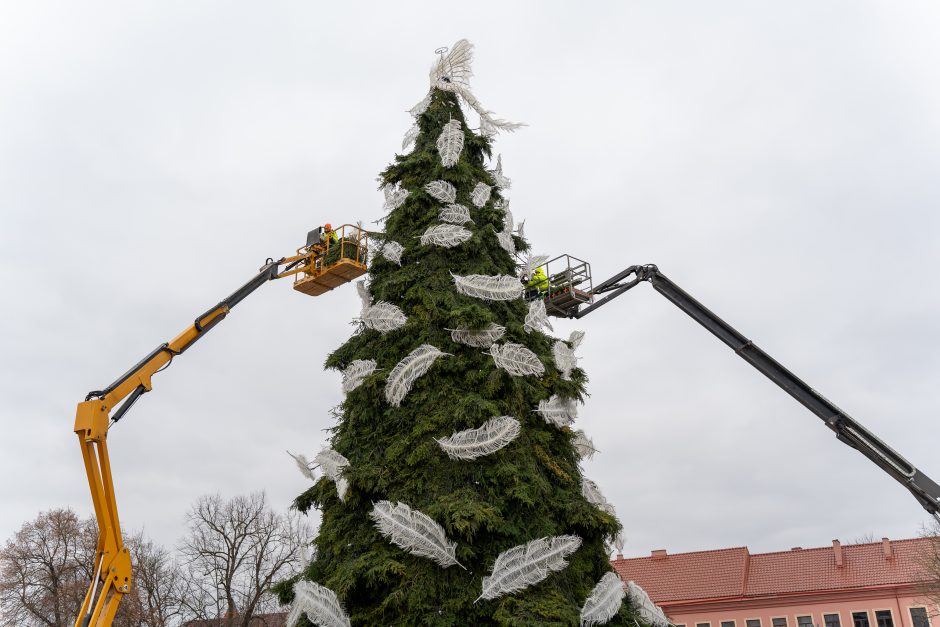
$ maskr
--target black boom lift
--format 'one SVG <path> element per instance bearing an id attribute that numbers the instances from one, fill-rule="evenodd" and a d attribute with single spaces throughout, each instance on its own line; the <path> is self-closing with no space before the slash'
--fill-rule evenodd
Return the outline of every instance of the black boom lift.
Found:
<path id="1" fill-rule="evenodd" d="M 593 287 L 589 263 L 568 255 L 561 255 L 540 266 L 548 280 L 526 292 L 529 299 L 544 299 L 548 315 L 564 318 L 582 318 L 644 281 L 727 345 L 737 354 L 821 419 L 834 432 L 839 440 L 860 452 L 909 490 L 925 510 L 940 521 L 940 486 L 889 446 L 799 378 L 665 276 L 652 264 L 631 266 Z"/>

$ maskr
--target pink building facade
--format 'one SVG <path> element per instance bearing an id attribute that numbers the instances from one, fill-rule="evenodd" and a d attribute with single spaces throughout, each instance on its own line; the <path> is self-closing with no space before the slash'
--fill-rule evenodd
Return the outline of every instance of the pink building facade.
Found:
<path id="1" fill-rule="evenodd" d="M 677 627 L 939 627 L 938 610 L 922 593 L 927 578 L 922 559 L 931 552 L 930 539 L 890 540 L 875 543 L 842 546 L 837 540 L 827 547 L 758 554 L 752 554 L 744 547 L 670 555 L 664 550 L 653 551 L 649 557 L 625 559 L 620 556 L 611 563 L 624 581 L 633 580 L 642 587 Z"/>

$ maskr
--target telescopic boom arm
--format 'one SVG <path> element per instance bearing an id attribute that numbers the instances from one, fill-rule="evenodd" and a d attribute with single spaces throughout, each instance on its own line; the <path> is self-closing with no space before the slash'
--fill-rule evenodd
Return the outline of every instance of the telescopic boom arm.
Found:
<path id="1" fill-rule="evenodd" d="M 591 295 L 602 297 L 568 312 L 568 317 L 580 319 L 643 281 L 648 281 L 657 291 L 727 345 L 737 354 L 825 422 L 840 441 L 856 449 L 909 490 L 925 510 L 940 521 L 940 486 L 889 446 L 799 378 L 662 274 L 654 264 L 630 267 L 596 286 Z"/>

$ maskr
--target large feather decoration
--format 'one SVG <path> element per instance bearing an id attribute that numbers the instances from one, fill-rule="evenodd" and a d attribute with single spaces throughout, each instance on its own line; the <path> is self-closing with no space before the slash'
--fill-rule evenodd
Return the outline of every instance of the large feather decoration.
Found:
<path id="1" fill-rule="evenodd" d="M 481 427 L 457 432 L 450 436 L 436 440 L 447 455 L 452 459 L 471 460 L 496 452 L 507 445 L 518 436 L 521 430 L 521 425 L 518 420 L 510 416 L 499 416 L 486 421 Z"/>
<path id="2" fill-rule="evenodd" d="M 394 544 L 414 555 L 431 559 L 444 568 L 454 565 L 464 568 L 455 558 L 456 543 L 448 539 L 442 526 L 422 512 L 414 510 L 404 503 L 394 503 L 384 500 L 375 504 L 370 515 L 379 531 Z"/>
<path id="3" fill-rule="evenodd" d="M 376 360 L 354 360 L 342 372 L 343 376 L 342 387 L 343 392 L 347 394 L 354 390 L 362 384 L 366 378 L 375 372 L 377 365 Z"/>
<path id="4" fill-rule="evenodd" d="M 660 608 L 653 602 L 645 591 L 633 581 L 627 581 L 627 592 L 632 606 L 636 611 L 644 622 L 657 627 L 665 627 L 670 624 L 669 620 Z"/>
<path id="5" fill-rule="evenodd" d="M 401 267 L 401 256 L 405 248 L 400 243 L 393 241 L 385 241 L 379 249 L 379 253 L 389 261 Z"/>
<path id="6" fill-rule="evenodd" d="M 583 430 L 579 429 L 574 432 L 572 444 L 578 456 L 582 459 L 591 459 L 597 450 L 593 442 L 586 434 Z"/>
<path id="7" fill-rule="evenodd" d="M 298 468 L 303 475 L 312 481 L 316 481 L 316 478 L 310 466 L 311 464 L 303 454 L 293 454 L 288 451 L 287 452 L 295 461 Z"/>
<path id="8" fill-rule="evenodd" d="M 309 621 L 319 627 L 351 627 L 351 622 L 337 596 L 333 591 L 316 583 L 303 580 L 299 580 L 293 586 L 294 600 L 286 620 L 287 627 L 294 627 L 304 613 Z"/>
<path id="9" fill-rule="evenodd" d="M 585 335 L 584 331 L 575 330 L 570 333 L 568 342 L 571 346 L 571 348 L 576 350 L 580 345 Z"/>
<path id="10" fill-rule="evenodd" d="M 625 543 L 625 540 L 622 532 L 618 532 L 614 540 L 614 544 L 619 554 L 622 554 Z"/>
<path id="11" fill-rule="evenodd" d="M 561 371 L 563 380 L 571 380 L 571 372 L 577 365 L 577 358 L 574 353 L 574 349 L 567 343 L 561 340 L 557 340 L 553 345 L 553 355 L 556 367 Z"/>
<path id="12" fill-rule="evenodd" d="M 605 624 L 618 613 L 626 593 L 623 582 L 615 572 L 607 572 L 593 589 L 590 595 L 585 602 L 580 615 L 580 623 L 582 627 L 588 627 Z"/>
<path id="13" fill-rule="evenodd" d="M 394 185 L 384 185 L 383 190 L 385 201 L 383 207 L 384 211 L 389 212 L 396 209 L 401 206 L 409 195 L 410 191 L 401 187 L 399 183 L 395 183 Z"/>
<path id="14" fill-rule="evenodd" d="M 544 372 L 544 366 L 538 358 L 536 354 L 521 344 L 507 343 L 502 345 L 494 344 L 490 346 L 490 353 L 497 367 L 504 369 L 512 376 L 536 375 L 541 376 Z"/>
<path id="15" fill-rule="evenodd" d="M 520 266 L 518 272 L 519 276 L 531 278 L 533 274 L 538 267 L 544 265 L 548 261 L 549 255 L 539 254 L 540 255 L 527 256 L 525 263 Z"/>
<path id="16" fill-rule="evenodd" d="M 502 190 L 508 190 L 511 186 L 511 180 L 503 175 L 501 153 L 497 158 L 497 162 L 495 168 L 489 171 L 492 176 L 497 187 Z"/>
<path id="17" fill-rule="evenodd" d="M 390 373 L 385 388 L 385 398 L 393 406 L 398 407 L 403 399 L 411 389 L 417 378 L 425 374 L 438 358 L 448 354 L 429 344 L 423 344 L 414 350 L 397 364 Z"/>
<path id="18" fill-rule="evenodd" d="M 471 199 L 474 205 L 481 208 L 487 203 L 491 195 L 492 188 L 488 185 L 482 182 L 478 182 L 471 193 Z"/>
<path id="19" fill-rule="evenodd" d="M 365 280 L 360 280 L 356 282 L 356 287 L 359 298 L 360 297 L 362 305 L 362 310 L 364 310 L 370 306 L 372 301 L 372 297 L 367 288 Z"/>
<path id="20" fill-rule="evenodd" d="M 445 124 L 441 133 L 436 142 L 442 165 L 449 168 L 455 165 L 463 148 L 464 140 L 464 136 L 460 121 L 455 119 Z"/>
<path id="21" fill-rule="evenodd" d="M 513 300 L 523 296 L 524 287 L 518 278 L 510 275 L 453 275 L 457 292 L 473 297 L 485 300 L 500 301 Z"/>
<path id="22" fill-rule="evenodd" d="M 420 240 L 423 245 L 435 245 L 447 248 L 451 248 L 459 245 L 469 240 L 472 236 L 472 232 L 456 224 L 441 224 L 431 226 L 420 236 Z"/>
<path id="23" fill-rule="evenodd" d="M 535 331 L 540 331 L 545 328 L 552 332 L 553 330 L 548 318 L 544 300 L 540 299 L 530 301 L 527 314 L 525 318 L 523 327 L 526 332 L 531 333 Z"/>
<path id="24" fill-rule="evenodd" d="M 407 322 L 407 318 L 400 308 L 393 304 L 384 301 L 380 301 L 366 308 L 360 313 L 360 318 L 366 327 L 384 333 L 404 326 Z"/>
<path id="25" fill-rule="evenodd" d="M 496 233 L 498 243 L 509 255 L 515 255 L 516 251 L 515 243 L 512 236 L 511 232 L 505 231 Z"/>
<path id="26" fill-rule="evenodd" d="M 406 133 L 403 139 L 402 146 L 402 150 L 404 151 L 415 142 L 417 138 L 420 133 L 420 128 L 416 122 Z"/>
<path id="27" fill-rule="evenodd" d="M 465 205 L 451 203 L 447 205 L 440 210 L 439 217 L 441 221 L 453 224 L 462 225 L 468 222 L 473 222 L 470 217 L 469 210 Z"/>
<path id="28" fill-rule="evenodd" d="M 495 562 L 490 576 L 482 577 L 482 595 L 476 600 L 491 599 L 526 588 L 543 580 L 552 572 L 558 571 L 567 566 L 566 557 L 578 549 L 581 544 L 581 538 L 573 535 L 562 535 L 534 540 L 500 553 Z"/>
<path id="29" fill-rule="evenodd" d="M 506 328 L 491 322 L 486 328 L 477 330 L 465 329 L 455 329 L 451 330 L 451 338 L 455 342 L 478 348 L 488 348 L 505 334 Z"/>
<path id="30" fill-rule="evenodd" d="M 552 424 L 560 428 L 570 425 L 577 417 L 577 408 L 574 399 L 563 399 L 557 395 L 553 395 L 548 399 L 544 399 L 540 401 L 536 410 L 543 418 L 547 423 Z"/>
<path id="31" fill-rule="evenodd" d="M 430 104 L 432 96 L 432 92 L 429 91 L 427 95 L 418 103 L 409 110 L 409 112 L 412 116 L 416 118 L 423 114 L 427 109 Z"/>
<path id="32" fill-rule="evenodd" d="M 331 448 L 325 448 L 315 457 L 314 462 L 319 465 L 325 477 L 333 481 L 336 485 L 337 494 L 340 500 L 344 501 L 346 492 L 348 488 L 348 481 L 343 475 L 344 470 L 349 464 L 348 460 L 343 456 Z"/>
<path id="33" fill-rule="evenodd" d="M 587 501 L 599 508 L 612 516 L 616 516 L 615 508 L 604 496 L 595 482 L 585 477 L 582 477 L 582 494 Z"/>
<path id="34" fill-rule="evenodd" d="M 431 196 L 440 202 L 449 203 L 454 203 L 456 200 L 456 189 L 451 183 L 441 180 L 435 180 L 425 185 L 424 190 Z"/>

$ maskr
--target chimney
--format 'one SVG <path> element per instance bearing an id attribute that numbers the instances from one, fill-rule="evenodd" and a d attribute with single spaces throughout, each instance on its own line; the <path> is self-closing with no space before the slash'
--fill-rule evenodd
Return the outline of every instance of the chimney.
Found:
<path id="1" fill-rule="evenodd" d="M 801 551 L 802 549 L 802 547 L 801 547 L 797 546 L 799 547 L 793 547 L 792 546 L 791 551 Z"/>
<path id="2" fill-rule="evenodd" d="M 892 547 L 890 541 L 887 537 L 882 537 L 882 547 L 883 555 L 886 560 L 894 558 L 893 557 Z"/>
<path id="3" fill-rule="evenodd" d="M 651 555 L 652 559 L 657 560 L 662 560 L 667 558 L 667 551 L 664 549 L 660 549 L 658 550 L 652 550 Z"/>
<path id="4" fill-rule="evenodd" d="M 838 539 L 834 539 L 832 542 L 834 557 L 835 555 L 835 562 L 837 567 L 841 569 L 844 565 L 841 543 Z"/>

